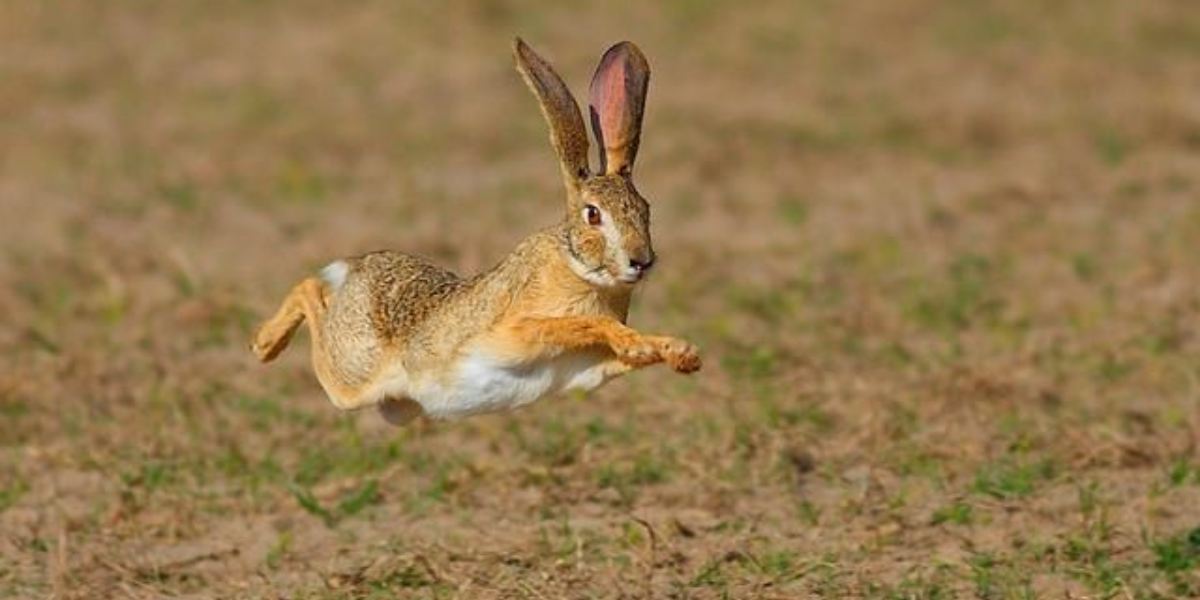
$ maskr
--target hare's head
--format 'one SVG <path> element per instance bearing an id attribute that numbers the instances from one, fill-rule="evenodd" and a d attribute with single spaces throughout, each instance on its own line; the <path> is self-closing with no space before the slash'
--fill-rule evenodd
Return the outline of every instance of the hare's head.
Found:
<path id="1" fill-rule="evenodd" d="M 588 282 L 603 286 L 631 285 L 641 280 L 655 261 L 649 230 L 650 206 L 634 187 L 632 176 L 638 146 L 649 75 L 649 64 L 635 45 L 626 41 L 613 46 L 604 55 L 591 82 L 589 100 L 592 129 L 599 147 L 599 169 L 593 173 L 588 164 L 588 139 L 579 108 L 568 88 L 550 66 L 519 38 L 515 50 L 518 69 L 539 100 L 550 129 L 551 141 L 559 158 L 567 190 L 567 212 L 564 225 L 563 250 L 573 270 Z"/>

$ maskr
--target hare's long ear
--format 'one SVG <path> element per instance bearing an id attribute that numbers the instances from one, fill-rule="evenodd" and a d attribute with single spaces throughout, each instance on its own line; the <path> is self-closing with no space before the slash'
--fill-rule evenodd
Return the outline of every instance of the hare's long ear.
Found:
<path id="1" fill-rule="evenodd" d="M 518 69 L 529 87 L 539 99 L 543 114 L 549 126 L 551 141 L 559 158 L 567 185 L 574 188 L 588 175 L 588 147 L 587 134 L 578 105 L 568 88 L 554 70 L 521 39 L 516 38 L 514 52 Z"/>
<path id="2" fill-rule="evenodd" d="M 598 143 L 601 147 L 601 171 L 606 174 L 631 174 L 638 149 L 643 115 L 650 73 L 648 62 L 638 48 L 630 42 L 621 42 L 611 47 L 603 56 L 591 82 L 589 99 L 591 124 Z"/>

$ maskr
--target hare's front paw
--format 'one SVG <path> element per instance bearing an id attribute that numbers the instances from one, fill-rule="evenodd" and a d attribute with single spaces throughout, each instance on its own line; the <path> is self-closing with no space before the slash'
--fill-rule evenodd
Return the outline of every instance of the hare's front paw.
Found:
<path id="1" fill-rule="evenodd" d="M 681 339 L 665 337 L 658 339 L 659 353 L 672 369 L 680 373 L 689 374 L 700 370 L 702 362 L 697 349 L 694 345 Z"/>
<path id="2" fill-rule="evenodd" d="M 653 340 L 643 337 L 632 337 L 614 346 L 614 350 L 620 360 L 633 367 L 638 368 L 655 364 L 663 360 L 658 345 Z"/>

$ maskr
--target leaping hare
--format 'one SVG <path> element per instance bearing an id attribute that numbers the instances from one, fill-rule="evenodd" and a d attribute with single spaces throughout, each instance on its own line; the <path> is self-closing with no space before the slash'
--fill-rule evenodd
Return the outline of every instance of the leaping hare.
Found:
<path id="1" fill-rule="evenodd" d="M 649 206 L 631 182 L 649 77 L 649 64 L 636 46 L 626 41 L 613 46 L 603 56 L 591 83 L 589 100 L 592 129 L 601 148 L 599 171 L 589 169 L 587 132 L 577 103 L 554 69 L 519 38 L 514 50 L 518 71 L 539 100 L 566 183 L 566 210 L 563 221 L 524 240 L 506 259 L 488 271 L 467 279 L 411 256 L 385 250 L 336 261 L 294 287 L 274 316 L 257 330 L 251 349 L 263 363 L 282 352 L 301 323 L 307 320 L 312 340 L 312 363 L 318 379 L 334 405 L 346 411 L 374 405 L 389 422 L 402 425 L 418 416 L 451 418 L 515 408 L 565 390 L 589 390 L 634 369 L 662 362 L 681 373 L 693 373 L 702 366 L 694 346 L 676 338 L 643 334 L 625 325 L 632 290 L 656 262 L 649 231 Z"/>

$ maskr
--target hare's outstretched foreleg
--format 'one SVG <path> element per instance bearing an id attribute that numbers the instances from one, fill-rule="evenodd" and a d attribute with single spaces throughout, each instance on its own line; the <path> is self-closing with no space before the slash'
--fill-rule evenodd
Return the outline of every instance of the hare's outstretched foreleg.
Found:
<path id="1" fill-rule="evenodd" d="M 319 278 L 310 277 L 297 284 L 286 297 L 275 315 L 259 327 L 250 347 L 261 362 L 271 361 L 286 348 L 295 332 L 303 322 L 307 319 L 315 348 L 320 344 L 320 327 L 325 311 L 325 285 Z"/>
<path id="2" fill-rule="evenodd" d="M 621 362 L 633 368 L 638 368 L 664 362 L 680 373 L 693 373 L 701 368 L 701 360 L 693 344 L 675 338 L 642 334 L 614 319 L 605 317 L 526 317 L 516 322 L 511 329 L 523 341 L 564 349 L 604 346 L 609 347 Z"/>

